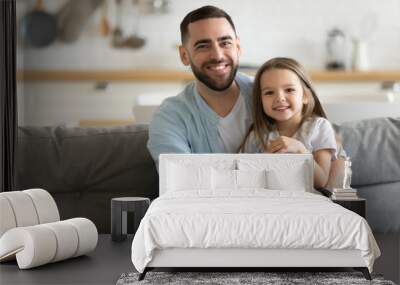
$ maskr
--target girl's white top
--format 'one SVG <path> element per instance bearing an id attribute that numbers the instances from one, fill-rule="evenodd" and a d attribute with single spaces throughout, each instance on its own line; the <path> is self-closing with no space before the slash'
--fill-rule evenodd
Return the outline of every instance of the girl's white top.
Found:
<path id="1" fill-rule="evenodd" d="M 335 133 L 333 128 L 331 124 L 327 119 L 320 117 L 311 117 L 303 122 L 297 132 L 291 137 L 303 143 L 306 149 L 312 153 L 319 150 L 324 149 L 329 149 L 332 153 L 332 160 L 337 159 L 338 155 L 338 148 L 335 137 Z M 250 135 L 248 140 L 245 145 L 245 153 L 263 153 L 264 151 L 256 142 L 255 136 L 253 131 Z M 269 142 L 270 141 L 275 139 L 280 136 L 277 130 L 274 130 L 270 132 L 265 134 L 265 140 Z"/>

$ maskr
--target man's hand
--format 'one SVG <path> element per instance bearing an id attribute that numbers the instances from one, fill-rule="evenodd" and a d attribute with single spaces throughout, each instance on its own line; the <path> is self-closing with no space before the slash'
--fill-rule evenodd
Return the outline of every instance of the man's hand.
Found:
<path id="1" fill-rule="evenodd" d="M 276 140 L 271 140 L 267 147 L 265 151 L 268 153 L 308 153 L 308 151 L 303 144 L 299 141 L 295 139 L 289 137 L 283 136 L 279 136 Z"/>

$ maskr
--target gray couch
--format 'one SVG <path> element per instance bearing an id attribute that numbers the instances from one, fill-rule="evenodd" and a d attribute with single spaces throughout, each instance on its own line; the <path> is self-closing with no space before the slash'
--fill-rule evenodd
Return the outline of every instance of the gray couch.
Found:
<path id="1" fill-rule="evenodd" d="M 106 128 L 76 128 L 54 127 L 19 127 L 18 134 L 17 159 L 17 189 L 42 188 L 50 192 L 56 201 L 62 219 L 80 216 L 89 218 L 95 223 L 100 233 L 110 233 L 110 203 L 112 197 L 133 196 L 148 197 L 154 200 L 158 195 L 158 173 L 146 147 L 147 139 L 147 126 L 143 125 Z"/>
<path id="2" fill-rule="evenodd" d="M 334 127 L 343 139 L 343 146 L 349 156 L 351 157 L 353 174 L 352 181 L 352 187 L 357 189 L 360 196 L 367 199 L 367 219 L 372 228 L 375 232 L 386 233 L 400 233 L 400 118 L 381 118 L 344 123 Z"/>
<path id="3" fill-rule="evenodd" d="M 110 201 L 112 197 L 129 196 L 141 196 L 153 199 L 158 196 L 158 174 L 146 147 L 148 135 L 146 125 L 105 128 L 27 127 L 19 127 L 17 154 L 17 189 L 23 189 L 39 187 L 48 190 L 56 200 L 62 219 L 79 216 L 91 219 L 102 233 L 110 232 Z M 353 160 L 353 186 L 359 190 L 359 194 L 367 199 L 367 218 L 372 228 L 378 232 L 400 232 L 400 119 L 375 119 L 362 121 L 345 123 L 335 127 L 343 139 L 344 148 Z"/>

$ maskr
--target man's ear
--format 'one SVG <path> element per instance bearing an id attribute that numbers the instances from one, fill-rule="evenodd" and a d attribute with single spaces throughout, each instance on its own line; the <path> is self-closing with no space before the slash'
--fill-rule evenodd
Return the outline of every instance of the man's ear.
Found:
<path id="1" fill-rule="evenodd" d="M 186 49 L 182 44 L 181 46 L 180 44 L 179 49 L 180 58 L 182 62 L 185 66 L 188 66 L 190 63 L 189 57 L 188 53 Z"/>

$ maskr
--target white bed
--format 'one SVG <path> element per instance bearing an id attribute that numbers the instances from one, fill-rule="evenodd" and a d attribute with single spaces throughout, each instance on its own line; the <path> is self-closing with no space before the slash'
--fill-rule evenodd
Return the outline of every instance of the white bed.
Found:
<path id="1" fill-rule="evenodd" d="M 366 220 L 322 196 L 312 188 L 313 174 L 313 159 L 311 155 L 221 154 L 166 154 L 160 156 L 160 197 L 153 201 L 141 223 L 132 243 L 132 262 L 143 278 L 148 269 L 156 267 L 346 267 L 362 268 L 367 279 L 373 267 L 374 260 L 381 254 Z"/>

